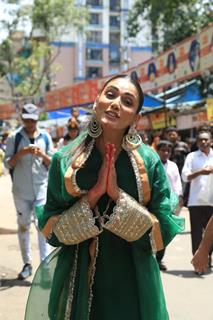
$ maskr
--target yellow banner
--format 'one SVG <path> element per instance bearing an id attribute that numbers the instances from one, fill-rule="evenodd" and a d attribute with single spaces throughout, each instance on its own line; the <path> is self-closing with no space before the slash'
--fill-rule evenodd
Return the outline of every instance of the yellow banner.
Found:
<path id="1" fill-rule="evenodd" d="M 156 112 L 150 113 L 150 118 L 153 130 L 154 129 L 158 129 L 165 128 L 167 126 L 166 121 L 167 123 L 166 118 L 166 113 L 161 111 L 162 112 Z"/>
<path id="2" fill-rule="evenodd" d="M 212 121 L 213 123 L 213 98 L 209 98 L 206 100 L 207 104 L 207 117 L 208 121 Z"/>

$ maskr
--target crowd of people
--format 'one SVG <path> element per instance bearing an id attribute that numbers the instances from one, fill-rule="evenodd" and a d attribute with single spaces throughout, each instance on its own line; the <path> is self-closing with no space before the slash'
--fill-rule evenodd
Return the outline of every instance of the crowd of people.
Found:
<path id="1" fill-rule="evenodd" d="M 158 153 L 163 164 L 172 188 L 179 198 L 179 209 L 174 213 L 179 214 L 180 210 L 184 205 L 188 207 L 190 219 L 191 233 L 192 253 L 193 257 L 196 253 L 203 237 L 203 233 L 213 213 L 213 194 L 211 185 L 213 182 L 212 176 L 213 170 L 213 144 L 212 140 L 211 127 L 207 125 L 203 125 L 197 129 L 196 137 L 193 139 L 188 139 L 187 142 L 182 141 L 177 129 L 174 127 L 169 127 L 162 134 L 155 135 L 150 143 L 150 147 L 154 149 Z M 166 270 L 166 266 L 162 262 L 164 251 L 157 253 L 157 256 L 161 270 Z M 208 267 L 212 268 L 212 255 L 213 243 L 208 255 Z M 145 143 L 149 144 L 149 140 L 148 135 L 144 132 L 141 133 Z M 196 274 L 203 274 L 205 267 L 200 271 L 194 265 Z M 192 260 L 193 266 L 194 264 L 194 260 Z"/>
<path id="2" fill-rule="evenodd" d="M 23 267 L 17 278 L 23 280 L 32 275 L 32 259 L 30 247 L 30 225 L 33 220 L 38 228 L 38 241 L 41 263 L 33 282 L 26 311 L 26 319 L 76 319 L 111 320 L 115 319 L 156 320 L 169 319 L 160 276 L 160 270 L 167 270 L 166 265 L 163 260 L 166 247 L 176 234 L 183 231 L 183 219 L 180 214 L 182 207 L 186 204 L 190 215 L 193 264 L 196 274 L 201 275 L 207 267 L 211 268 L 212 240 L 212 221 L 213 207 L 211 195 L 203 200 L 199 193 L 205 189 L 213 170 L 213 155 L 211 130 L 207 127 L 203 127 L 198 130 L 195 143 L 183 142 L 176 128 L 171 127 L 161 134 L 155 136 L 150 144 L 147 132 L 137 133 L 136 126 L 144 95 L 136 76 L 133 72 L 130 76 L 118 75 L 107 81 L 96 98 L 93 108 L 93 114 L 88 125 L 84 127 L 80 124 L 78 109 L 74 108 L 67 123 L 65 134 L 54 148 L 50 134 L 45 130 L 38 129 L 39 109 L 33 104 L 25 104 L 21 113 L 22 125 L 8 136 L 0 154 L 1 163 L 5 164 L 10 173 L 12 181 L 12 190 L 17 217 L 19 246 L 23 261 Z M 44 301 L 40 304 L 40 293 L 45 289 Z M 42 277 L 48 269 L 48 282 Z M 61 248 L 52 251 L 51 246 Z"/>

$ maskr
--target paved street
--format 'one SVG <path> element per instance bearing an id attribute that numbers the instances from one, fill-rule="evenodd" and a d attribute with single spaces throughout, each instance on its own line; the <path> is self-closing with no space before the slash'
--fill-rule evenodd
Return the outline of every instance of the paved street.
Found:
<path id="1" fill-rule="evenodd" d="M 186 209 L 181 212 L 186 218 L 186 230 L 182 235 L 178 235 L 168 247 L 166 252 L 165 261 L 168 267 L 168 271 L 162 274 L 162 278 L 170 316 L 170 320 L 213 320 L 213 309 L 212 305 L 213 299 L 213 273 L 209 273 L 201 277 L 197 277 L 192 271 L 192 267 L 190 263 L 191 253 L 189 227 L 187 210 Z M 0 320 L 23 320 L 25 306 L 32 278 L 26 281 L 20 281 L 16 280 L 17 274 L 22 268 L 22 263 L 18 247 L 18 243 L 16 231 L 16 219 L 15 212 L 10 191 L 11 185 L 10 176 L 4 176 L 0 178 L 0 250 L 1 254 L 0 265 Z M 39 262 L 35 228 L 32 229 L 33 268 L 35 270 Z"/>

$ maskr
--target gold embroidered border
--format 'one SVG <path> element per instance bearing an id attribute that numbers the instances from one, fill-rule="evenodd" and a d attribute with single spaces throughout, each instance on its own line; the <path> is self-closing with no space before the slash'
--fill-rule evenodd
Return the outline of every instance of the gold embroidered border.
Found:
<path id="1" fill-rule="evenodd" d="M 74 197 L 79 197 L 81 195 L 81 191 L 79 187 L 73 183 L 73 177 L 75 177 L 76 173 L 76 169 L 73 169 L 72 166 L 72 164 L 67 170 L 64 176 L 64 179 L 65 187 L 68 193 Z"/>
<path id="2" fill-rule="evenodd" d="M 153 253 L 154 253 L 163 249 L 164 247 L 161 231 L 159 222 L 155 215 L 154 215 L 150 213 L 153 225 L 150 235 L 150 240 L 152 248 Z"/>
<path id="3" fill-rule="evenodd" d="M 53 228 L 58 221 L 60 217 L 60 215 L 53 215 L 55 216 L 51 216 L 46 223 L 43 229 L 42 228 L 42 233 L 47 239 L 51 237 Z"/>
<path id="4" fill-rule="evenodd" d="M 81 168 L 88 158 L 92 151 L 94 144 L 94 138 L 78 157 L 74 162 L 75 163 L 70 165 L 65 173 L 64 178 L 65 187 L 68 193 L 74 197 L 78 197 L 86 193 L 86 191 L 79 188 L 76 181 L 76 175 L 77 171 Z"/>
<path id="5" fill-rule="evenodd" d="M 99 250 L 99 241 L 98 237 L 94 237 L 96 238 L 93 238 L 89 246 L 90 263 L 88 267 L 88 285 L 89 289 L 88 306 L 88 315 L 87 319 L 89 320 L 90 318 L 91 308 L 92 304 L 93 294 L 92 288 L 93 286 L 96 268 L 96 261 L 98 256 Z"/>
<path id="6" fill-rule="evenodd" d="M 68 295 L 65 312 L 65 315 L 64 320 L 71 320 L 72 304 L 74 296 L 75 284 L 77 270 L 78 258 L 79 246 L 77 245 L 75 249 L 74 260 L 73 266 L 70 275 L 69 284 Z"/>
<path id="7" fill-rule="evenodd" d="M 142 186 L 143 200 L 143 205 L 145 206 L 149 202 L 151 195 L 151 190 L 148 178 L 148 174 L 147 174 L 143 159 L 142 160 L 141 156 L 137 150 L 136 149 L 131 151 L 133 155 L 137 165 L 138 171 L 140 178 L 140 182 Z M 150 240 L 152 248 L 153 253 L 154 253 L 163 249 L 164 247 L 160 226 L 159 222 L 155 215 L 150 213 L 153 225 L 150 235 Z M 136 179 L 138 178 L 137 176 Z"/>
<path id="8" fill-rule="evenodd" d="M 132 154 L 133 154 L 136 161 L 139 172 L 141 182 L 142 186 L 143 198 L 143 204 L 145 205 L 149 202 L 150 198 L 151 191 L 149 182 L 147 173 L 145 167 L 143 159 L 142 160 L 141 156 L 137 150 L 132 150 Z"/>

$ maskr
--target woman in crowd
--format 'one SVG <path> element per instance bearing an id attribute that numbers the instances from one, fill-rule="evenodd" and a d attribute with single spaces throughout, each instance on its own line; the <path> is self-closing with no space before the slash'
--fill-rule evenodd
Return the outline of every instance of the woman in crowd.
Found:
<path id="1" fill-rule="evenodd" d="M 64 136 L 64 137 L 59 140 L 57 148 L 60 149 L 61 147 L 66 145 L 72 141 L 78 136 L 80 132 L 80 128 L 79 124 L 75 118 L 73 118 L 69 120 L 67 126 L 67 132 Z"/>
<path id="2" fill-rule="evenodd" d="M 182 230 L 182 221 L 180 217 L 173 216 L 170 201 L 170 191 L 162 164 L 157 154 L 142 142 L 135 129 L 136 122 L 143 103 L 143 93 L 135 73 L 130 76 L 122 75 L 115 76 L 105 83 L 94 104 L 94 114 L 88 126 L 73 143 L 64 147 L 54 155 L 49 175 L 48 196 L 44 211 L 38 210 L 39 225 L 51 245 L 58 247 L 38 269 L 29 296 L 25 319 L 34 319 L 111 320 L 168 320 L 169 318 L 165 302 L 159 270 L 154 253 L 168 244 L 176 234 Z M 51 282 L 46 284 L 42 275 L 47 271 Z"/>

